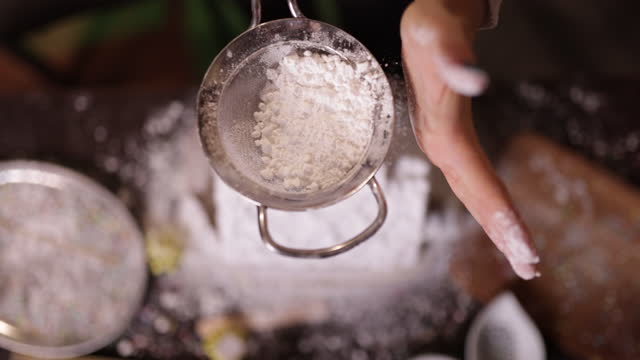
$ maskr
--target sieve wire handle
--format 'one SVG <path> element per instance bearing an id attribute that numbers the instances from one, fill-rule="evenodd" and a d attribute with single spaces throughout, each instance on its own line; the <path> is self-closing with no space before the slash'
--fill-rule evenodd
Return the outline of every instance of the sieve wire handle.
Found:
<path id="1" fill-rule="evenodd" d="M 261 0 L 252 0 L 251 4 L 252 10 L 252 17 L 249 29 L 255 28 L 257 26 L 261 23 L 261 19 L 262 13 L 261 8 Z M 287 0 L 289 9 L 293 17 L 299 18 L 304 16 L 298 4 L 297 0 Z"/>
<path id="2" fill-rule="evenodd" d="M 364 242 L 377 232 L 384 222 L 387 215 L 387 206 L 385 198 L 381 188 L 374 177 L 368 183 L 368 184 L 376 200 L 378 207 L 378 213 L 374 221 L 362 232 L 346 242 L 325 248 L 313 249 L 297 249 L 281 245 L 274 240 L 269 232 L 267 217 L 267 207 L 263 205 L 258 205 L 258 221 L 261 238 L 268 249 L 276 253 L 287 256 L 302 258 L 325 258 L 334 256 L 345 252 Z"/>
<path id="3" fill-rule="evenodd" d="M 300 9 L 297 0 L 288 0 L 288 6 L 291 13 L 293 17 L 299 18 L 300 17 L 305 17 L 301 10 Z"/>

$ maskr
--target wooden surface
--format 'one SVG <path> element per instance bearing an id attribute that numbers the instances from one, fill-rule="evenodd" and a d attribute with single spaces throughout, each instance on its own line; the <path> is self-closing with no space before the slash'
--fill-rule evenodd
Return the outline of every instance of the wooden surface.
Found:
<path id="1" fill-rule="evenodd" d="M 627 360 L 640 359 L 640 278 L 637 274 L 640 269 L 640 192 L 609 172 L 569 150 L 540 136 L 524 135 L 514 138 L 500 164 L 500 172 L 516 204 L 530 228 L 541 253 L 541 278 L 527 282 L 516 280 L 503 257 L 492 247 L 490 241 L 481 233 L 462 244 L 452 268 L 453 280 L 478 299 L 486 303 L 499 292 L 509 288 L 513 289 L 524 306 L 542 330 L 546 338 L 576 359 L 606 359 Z"/>
<path id="2" fill-rule="evenodd" d="M 577 358 L 630 360 L 640 358 L 640 250 L 640 193 L 613 176 L 576 155 L 540 137 L 524 136 L 514 141 L 504 159 L 502 171 L 516 203 L 532 230 L 536 242 L 541 251 L 541 267 L 542 277 L 533 281 L 519 284 L 517 294 L 526 307 L 546 333 Z"/>

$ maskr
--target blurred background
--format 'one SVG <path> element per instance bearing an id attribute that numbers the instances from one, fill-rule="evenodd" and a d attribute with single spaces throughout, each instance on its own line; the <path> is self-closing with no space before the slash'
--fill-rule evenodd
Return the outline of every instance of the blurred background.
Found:
<path id="1" fill-rule="evenodd" d="M 424 353 L 442 353 L 461 359 L 512 359 L 537 360 L 536 339 L 542 339 L 547 360 L 640 359 L 640 147 L 637 99 L 640 94 L 640 3 L 628 0 L 504 1 L 498 28 L 478 33 L 477 48 L 479 63 L 494 79 L 488 94 L 474 100 L 476 124 L 480 137 L 533 232 L 543 256 L 543 278 L 527 283 L 518 282 L 475 224 L 469 222 L 435 169 L 414 185 L 427 188 L 418 202 L 405 207 L 426 214 L 412 223 L 421 234 L 415 251 L 425 255 L 411 265 L 421 275 L 401 286 L 370 285 L 390 298 L 364 307 L 350 303 L 372 294 L 333 298 L 329 302 L 342 304 L 327 318 L 306 303 L 267 309 L 234 301 L 233 286 L 252 289 L 245 278 L 237 283 L 216 279 L 207 243 L 209 227 L 224 228 L 228 235 L 241 236 L 233 229 L 256 226 L 252 221 L 231 223 L 223 214 L 244 211 L 217 181 L 210 180 L 195 135 L 194 94 L 207 68 L 218 52 L 249 25 L 249 0 L 55 0 L 1 0 L 0 5 L 0 160 L 29 159 L 51 162 L 86 174 L 118 197 L 135 218 L 143 234 L 150 281 L 133 322 L 111 344 L 96 352 L 100 357 L 226 359 L 406 359 Z M 412 143 L 404 101 L 400 54 L 399 21 L 408 0 L 300 0 L 306 16 L 339 26 L 367 45 L 388 73 L 398 97 L 399 133 L 391 163 L 408 156 L 429 167 Z M 263 20 L 289 17 L 284 0 L 265 0 Z M 192 201 L 205 214 L 198 224 L 187 211 Z M 2 286 L 11 274 L 0 274 L 0 331 L 2 326 Z M 413 175 L 390 177 L 389 184 L 402 184 Z M 18 355 L 0 350 L 0 359 L 19 359 Z M 168 191 L 170 183 L 186 184 Z M 498 314 L 515 313 L 506 321 Z M 435 261 L 444 252 L 447 263 Z M 396 237 L 409 239 L 400 230 Z M 506 292 L 515 298 L 497 297 Z"/>
<path id="2" fill-rule="evenodd" d="M 246 28 L 250 17 L 247 1 L 218 0 L 150 1 L 82 1 L 62 0 L 51 4 L 35 0 L 16 1 L 6 0 L 0 6 L 0 36 L 2 40 L 2 92 L 70 86 L 103 87 L 144 86 L 149 88 L 191 86 L 197 84 L 211 60 L 224 45 Z M 637 61 L 640 56 L 637 44 L 638 24 L 632 19 L 639 7 L 633 2 L 564 1 L 561 5 L 551 1 L 540 1 L 532 4 L 506 1 L 502 9 L 502 18 L 497 29 L 481 33 L 478 45 L 480 63 L 497 79 L 563 78 L 587 75 L 592 76 L 625 77 L 637 75 Z M 390 62 L 399 61 L 399 47 L 398 24 L 402 11 L 410 1 L 310 0 L 301 3 L 304 11 L 310 16 L 342 27 L 362 41 L 379 59 Z M 267 0 L 265 4 L 266 18 L 274 19 L 288 15 L 283 1 Z"/>

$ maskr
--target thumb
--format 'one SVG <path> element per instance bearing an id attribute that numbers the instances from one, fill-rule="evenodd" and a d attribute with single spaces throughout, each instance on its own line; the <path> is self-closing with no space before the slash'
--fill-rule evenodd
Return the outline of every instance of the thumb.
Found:
<path id="1" fill-rule="evenodd" d="M 405 52 L 422 59 L 425 64 L 424 70 L 430 63 L 440 80 L 452 90 L 462 95 L 469 96 L 476 96 L 484 92 L 490 82 L 487 73 L 473 65 L 476 59 L 471 46 L 475 32 L 475 27 L 467 24 L 464 19 L 450 11 L 436 1 L 416 1 L 406 9 L 401 24 L 401 31 Z"/>

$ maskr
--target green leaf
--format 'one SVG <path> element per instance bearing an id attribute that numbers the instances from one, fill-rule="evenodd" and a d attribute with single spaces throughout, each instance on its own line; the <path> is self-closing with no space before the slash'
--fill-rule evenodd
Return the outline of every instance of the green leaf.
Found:
<path id="1" fill-rule="evenodd" d="M 214 2 L 216 5 L 218 10 L 218 14 L 222 15 L 221 20 L 225 27 L 229 40 L 246 30 L 250 22 L 248 14 L 240 6 L 236 0 L 218 0 Z"/>
<path id="2" fill-rule="evenodd" d="M 341 17 L 340 10 L 337 3 L 337 0 L 314 0 L 313 3 L 313 9 L 317 16 L 319 20 L 332 24 L 336 26 L 341 26 Z"/>
<path id="3" fill-rule="evenodd" d="M 191 50 L 194 55 L 197 69 L 199 74 L 203 74 L 216 55 L 225 45 L 225 40 L 221 31 L 214 12 L 208 4 L 208 0 L 185 0 L 185 33 L 191 45 Z"/>
<path id="4" fill-rule="evenodd" d="M 82 43 L 85 47 L 116 37 L 126 37 L 131 34 L 158 29 L 165 23 L 168 12 L 168 5 L 166 0 L 162 1 L 154 0 L 147 0 L 136 2 L 132 5 L 116 7 L 101 11 L 94 16 L 94 20 L 87 31 Z"/>

